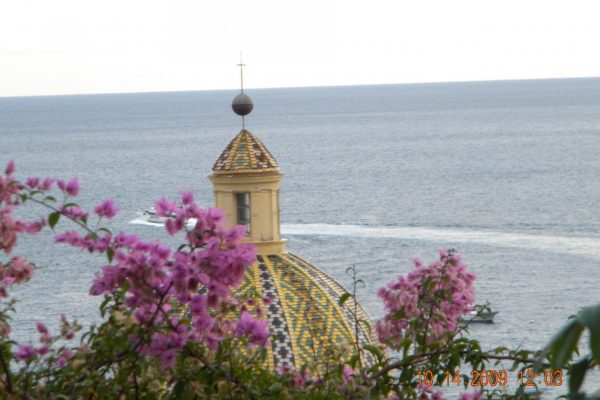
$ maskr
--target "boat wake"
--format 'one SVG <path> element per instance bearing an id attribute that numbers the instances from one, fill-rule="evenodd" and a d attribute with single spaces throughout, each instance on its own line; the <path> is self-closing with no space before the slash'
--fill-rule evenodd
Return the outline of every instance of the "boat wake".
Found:
<path id="1" fill-rule="evenodd" d="M 466 243 L 474 243 L 493 246 L 547 251 L 557 253 L 589 256 L 600 258 L 600 237 L 579 237 L 540 235 L 510 232 L 504 232 L 472 229 L 468 230 L 437 228 L 389 226 L 378 226 L 323 224 L 285 224 L 281 225 L 282 235 L 298 235 L 311 236 L 315 235 L 374 238 L 385 238 L 443 243 L 443 246 L 451 247 L 455 244 Z"/>
<path id="2" fill-rule="evenodd" d="M 164 224 L 161 222 L 152 222 L 148 221 L 148 219 L 143 217 L 139 217 L 129 222 L 129 224 L 144 225 L 149 226 L 162 227 Z"/>
<path id="3" fill-rule="evenodd" d="M 331 236 L 373 238 L 383 238 L 432 242 L 448 247 L 463 243 L 472 243 L 511 248 L 546 251 L 557 253 L 588 256 L 600 258 L 600 237 L 585 237 L 541 235 L 483 230 L 474 229 L 470 230 L 418 227 L 384 226 L 374 226 L 343 224 L 328 224 L 317 223 L 313 224 L 281 224 L 282 235 L 295 236 Z M 163 227 L 163 222 L 153 222 L 144 217 L 139 217 L 129 222 L 134 224 L 158 227 Z"/>
<path id="4" fill-rule="evenodd" d="M 159 219 L 161 218 L 150 219 L 146 216 L 143 215 L 129 222 L 129 224 L 141 225 L 157 227 L 164 227 L 164 220 Z M 193 228 L 196 223 L 196 219 L 191 219 L 187 221 L 187 228 Z"/>

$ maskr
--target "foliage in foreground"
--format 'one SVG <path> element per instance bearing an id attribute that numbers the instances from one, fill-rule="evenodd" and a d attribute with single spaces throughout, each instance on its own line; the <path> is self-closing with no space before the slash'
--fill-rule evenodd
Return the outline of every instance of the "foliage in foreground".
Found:
<path id="1" fill-rule="evenodd" d="M 77 179 L 66 181 L 33 177 L 21 184 L 14 176 L 15 166 L 11 161 L 0 178 L 0 249 L 6 256 L 0 263 L 0 399 L 67 399 L 76 398 L 99 399 L 264 399 L 268 398 L 343 399 L 351 398 L 440 399 L 444 397 L 438 387 L 453 384 L 465 389 L 460 399 L 507 398 L 527 398 L 523 385 L 508 391 L 506 374 L 484 375 L 483 371 L 499 371 L 508 362 L 512 371 L 568 371 L 569 399 L 593 398 L 579 392 L 587 371 L 597 366 L 600 359 L 600 307 L 586 308 L 565 327 L 542 352 L 501 348 L 484 352 L 477 341 L 468 338 L 468 321 L 462 319 L 474 303 L 473 284 L 475 278 L 454 251 L 440 251 L 440 258 L 428 266 L 415 259 L 415 267 L 406 277 L 400 276 L 378 291 L 387 313 L 375 326 L 381 345 L 360 347 L 356 342 L 329 349 L 328 354 L 301 369 L 267 370 L 264 361 L 270 339 L 262 308 L 270 299 L 240 298 L 234 290 L 242 282 L 244 269 L 255 261 L 255 249 L 243 241 L 244 227 L 226 228 L 221 210 L 198 208 L 191 193 L 182 193 L 180 206 L 163 198 L 156 203 L 157 215 L 166 218 L 165 228 L 170 235 L 183 235 L 183 244 L 175 250 L 157 241 L 147 242 L 123 232 L 115 234 L 101 225 L 119 212 L 112 200 L 103 200 L 89 213 L 72 201 L 80 193 Z M 104 297 L 100 310 L 102 321 L 85 332 L 76 322 L 62 316 L 59 332 L 51 332 L 42 321 L 37 323 L 38 344 L 20 344 L 10 339 L 10 320 L 16 301 L 9 296 L 9 289 L 32 278 L 35 268 L 25 257 L 13 255 L 20 234 L 35 234 L 46 227 L 56 230 L 60 220 L 68 220 L 75 229 L 55 233 L 56 242 L 85 250 L 106 260 L 90 289 L 90 295 Z M 35 203 L 49 212 L 35 221 L 18 220 L 13 212 L 27 203 Z M 586 328 L 590 331 L 591 354 L 574 361 L 580 336 Z M 378 362 L 367 366 L 359 356 L 361 350 L 372 353 Z M 551 375 L 551 384 L 558 384 Z"/>

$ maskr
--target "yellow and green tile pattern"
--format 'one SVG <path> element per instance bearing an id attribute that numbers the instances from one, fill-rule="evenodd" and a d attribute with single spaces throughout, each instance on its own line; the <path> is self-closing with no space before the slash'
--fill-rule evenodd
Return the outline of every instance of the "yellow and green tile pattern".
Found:
<path id="1" fill-rule="evenodd" d="M 261 141 L 249 131 L 244 129 L 229 143 L 215 162 L 212 169 L 216 173 L 251 173 L 260 172 L 279 171 L 278 163 Z"/>
<path id="2" fill-rule="evenodd" d="M 342 286 L 322 271 L 300 258 L 289 253 L 279 255 L 257 256 L 257 262 L 247 269 L 245 280 L 238 290 L 241 295 L 256 292 L 262 297 L 270 298 L 271 302 L 265 307 L 264 318 L 268 319 L 271 333 L 271 345 L 269 349 L 267 364 L 271 370 L 278 371 L 285 367 L 297 370 L 306 364 L 314 364 L 324 360 L 326 350 L 332 346 L 343 345 L 353 346 L 356 341 L 356 320 L 372 321 L 364 310 L 359 304 L 356 319 L 354 314 L 354 299 L 350 299 L 341 306 L 338 302 L 340 296 L 347 292 Z M 361 345 L 378 343 L 376 338 L 363 324 L 358 323 L 358 341 Z M 370 353 L 364 351 L 361 355 L 363 362 L 369 364 L 375 362 Z"/>

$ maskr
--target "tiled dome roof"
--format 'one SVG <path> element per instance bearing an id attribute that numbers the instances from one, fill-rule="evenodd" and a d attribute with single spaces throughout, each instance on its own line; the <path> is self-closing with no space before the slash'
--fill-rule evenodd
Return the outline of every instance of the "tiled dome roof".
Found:
<path id="1" fill-rule="evenodd" d="M 214 173 L 249 173 L 279 171 L 278 163 L 261 141 L 248 131 L 244 129 L 229 143 L 215 162 L 213 168 Z"/>
<path id="2" fill-rule="evenodd" d="M 361 306 L 357 305 L 358 315 L 354 316 L 354 300 L 350 298 L 340 306 L 339 299 L 347 291 L 338 283 L 318 268 L 290 253 L 257 257 L 257 262 L 247 269 L 243 283 L 237 291 L 241 294 L 256 293 L 271 300 L 262 317 L 268 319 L 271 336 L 271 343 L 267 353 L 267 366 L 274 371 L 279 371 L 285 366 L 295 369 L 322 359 L 326 349 L 332 346 L 345 343 L 351 346 L 356 342 L 355 336 L 356 318 L 371 323 L 370 318 Z M 361 345 L 378 344 L 377 338 L 363 324 L 358 323 L 358 340 Z M 368 365 L 375 363 L 372 354 L 364 351 L 360 358 Z"/>

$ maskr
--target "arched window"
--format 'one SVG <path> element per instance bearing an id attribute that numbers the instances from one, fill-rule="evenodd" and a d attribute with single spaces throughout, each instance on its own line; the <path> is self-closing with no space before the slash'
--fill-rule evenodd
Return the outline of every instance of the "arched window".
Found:
<path id="1" fill-rule="evenodd" d="M 237 225 L 244 225 L 246 228 L 246 232 L 250 233 L 250 193 L 236 193 L 236 199 L 237 221 Z"/>

